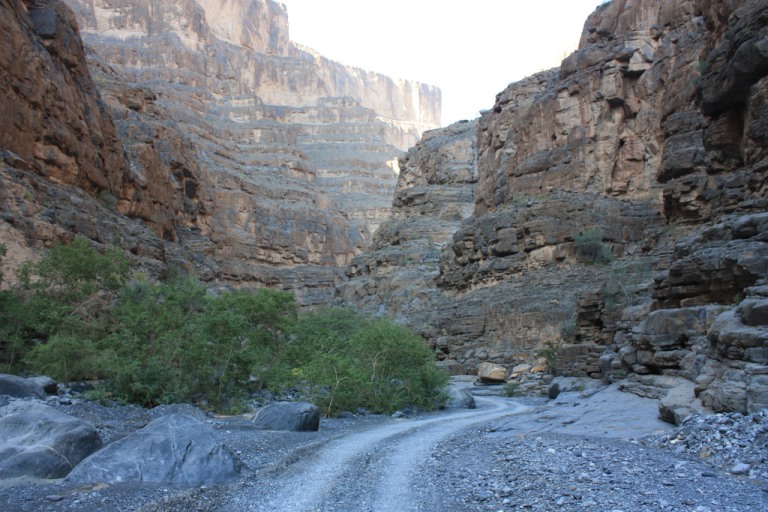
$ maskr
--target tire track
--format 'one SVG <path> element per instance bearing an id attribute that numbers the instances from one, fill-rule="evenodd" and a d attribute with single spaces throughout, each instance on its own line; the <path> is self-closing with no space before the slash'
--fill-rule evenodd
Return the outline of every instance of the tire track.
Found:
<path id="1" fill-rule="evenodd" d="M 251 511 L 316 511 L 345 510 L 396 511 L 421 510 L 419 493 L 410 486 L 411 474 L 429 455 L 436 444 L 449 436 L 478 424 L 527 411 L 528 407 L 505 399 L 492 397 L 477 397 L 478 408 L 470 411 L 464 410 L 431 417 L 388 424 L 331 441 L 322 447 L 312 456 L 290 467 L 280 476 L 278 489 L 261 502 L 250 501 Z"/>

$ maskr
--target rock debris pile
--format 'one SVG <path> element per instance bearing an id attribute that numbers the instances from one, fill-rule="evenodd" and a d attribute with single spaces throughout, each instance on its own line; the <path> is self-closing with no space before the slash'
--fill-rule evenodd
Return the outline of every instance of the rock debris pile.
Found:
<path id="1" fill-rule="evenodd" d="M 661 435 L 645 438 L 642 444 L 668 449 L 680 455 L 688 455 L 702 459 L 734 475 L 745 476 L 768 483 L 768 411 L 764 410 L 752 414 L 744 415 L 737 413 L 701 414 L 689 417 L 674 431 Z"/>
<path id="2" fill-rule="evenodd" d="M 547 434 L 539 436 L 533 434 L 501 435 L 479 430 L 443 443 L 425 465 L 423 473 L 439 480 L 440 496 L 433 496 L 445 510 L 482 511 L 625 511 L 643 510 L 699 512 L 765 510 L 768 505 L 768 488 L 765 483 L 721 471 L 704 461 L 683 458 L 673 452 L 624 441 L 567 435 Z"/>

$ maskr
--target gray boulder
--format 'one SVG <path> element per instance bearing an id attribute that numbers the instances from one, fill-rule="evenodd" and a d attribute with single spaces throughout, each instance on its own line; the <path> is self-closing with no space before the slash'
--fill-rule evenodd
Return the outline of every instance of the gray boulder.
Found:
<path id="1" fill-rule="evenodd" d="M 65 481 L 75 484 L 117 483 L 127 481 L 151 482 L 184 487 L 218 484 L 238 479 L 240 471 L 240 462 L 229 448 L 225 447 L 212 427 L 193 417 L 181 414 L 170 414 L 154 420 L 142 429 L 109 445 L 85 460 L 70 473 Z"/>
<path id="2" fill-rule="evenodd" d="M 30 398 L 45 399 L 47 396 L 42 386 L 34 381 L 13 375 L 5 374 L 0 374 L 0 395 L 5 395 L 17 398 Z"/>
<path id="3" fill-rule="evenodd" d="M 92 424 L 60 412 L 48 406 L 34 402 L 17 401 L 0 409 L 0 478 L 11 478 L 25 476 L 48 479 L 65 477 L 79 462 L 102 447 L 102 441 L 97 430 Z"/>
<path id="4" fill-rule="evenodd" d="M 468 388 L 456 387 L 450 387 L 447 392 L 449 397 L 446 403 L 446 409 L 476 409 L 476 402 L 474 397 Z"/>
<path id="5" fill-rule="evenodd" d="M 34 377 L 30 377 L 25 380 L 36 383 L 41 386 L 46 393 L 50 395 L 56 395 L 58 391 L 58 383 L 53 379 L 49 377 L 45 376 L 38 376 Z"/>
<path id="6" fill-rule="evenodd" d="M 259 410 L 253 420 L 256 425 L 267 430 L 288 431 L 319 431 L 319 410 L 315 405 L 305 402 L 282 402 L 268 405 Z"/>

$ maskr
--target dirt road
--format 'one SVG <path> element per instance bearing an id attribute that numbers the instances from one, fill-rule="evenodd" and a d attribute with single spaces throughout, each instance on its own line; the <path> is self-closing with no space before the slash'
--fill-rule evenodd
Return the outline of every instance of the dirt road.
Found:
<path id="1" fill-rule="evenodd" d="M 233 497 L 223 508 L 230 510 L 273 511 L 281 510 L 304 511 L 359 510 L 384 511 L 434 510 L 433 503 L 427 502 L 428 496 L 411 486 L 412 474 L 439 442 L 460 431 L 482 423 L 525 412 L 529 407 L 502 398 L 485 397 L 477 399 L 477 409 L 458 411 L 421 419 L 405 419 L 331 441 L 297 464 L 292 465 L 241 495 Z"/>

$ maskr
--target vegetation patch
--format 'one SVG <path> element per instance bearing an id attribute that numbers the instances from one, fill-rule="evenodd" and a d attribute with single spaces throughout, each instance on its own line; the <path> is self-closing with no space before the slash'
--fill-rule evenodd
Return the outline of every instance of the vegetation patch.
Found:
<path id="1" fill-rule="evenodd" d="M 300 313 L 292 294 L 278 290 L 230 291 L 214 295 L 191 276 L 177 275 L 162 283 L 152 283 L 138 276 L 129 279 L 127 261 L 117 249 L 99 253 L 82 237 L 68 246 L 55 246 L 39 263 L 23 267 L 17 288 L 0 293 L 0 371 L 44 373 L 65 382 L 84 379 L 100 381 L 96 396 L 149 406 L 175 402 L 193 402 L 219 411 L 236 412 L 243 408 L 252 392 L 266 388 L 277 394 L 286 391 L 316 403 L 328 415 L 361 407 L 376 412 L 390 412 L 410 405 L 428 410 L 440 405 L 440 389 L 448 379 L 434 364 L 433 355 L 424 340 L 405 328 L 385 319 L 368 318 L 345 309 L 326 309 Z"/>
<path id="2" fill-rule="evenodd" d="M 613 257 L 609 247 L 603 241 L 603 234 L 601 230 L 595 228 L 577 234 L 574 238 L 574 248 L 577 258 L 583 263 L 591 265 L 607 265 L 612 261 Z"/>

